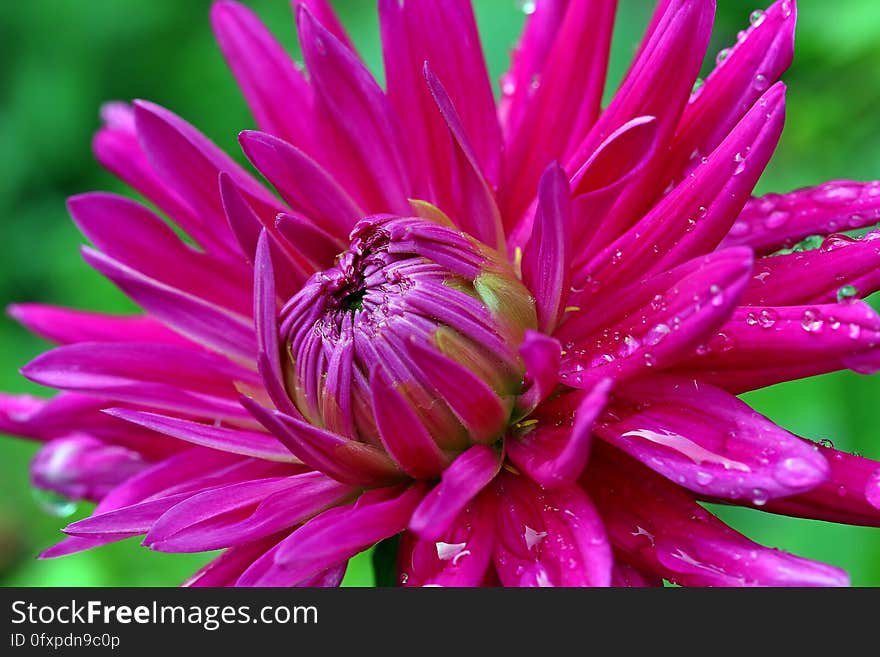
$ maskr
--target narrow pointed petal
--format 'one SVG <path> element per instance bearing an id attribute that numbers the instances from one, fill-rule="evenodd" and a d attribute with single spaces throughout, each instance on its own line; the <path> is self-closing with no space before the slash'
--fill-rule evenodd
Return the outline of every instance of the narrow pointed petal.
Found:
<path id="1" fill-rule="evenodd" d="M 698 504 L 687 492 L 628 457 L 607 446 L 603 449 L 597 444 L 589 470 L 581 481 L 601 512 L 612 543 L 635 566 L 657 574 L 670 581 L 687 586 L 847 586 L 849 579 L 845 572 L 837 568 L 758 545 L 727 526 Z"/>
<path id="2" fill-rule="evenodd" d="M 502 461 L 500 455 L 490 448 L 482 445 L 475 445 L 462 454 L 443 472 L 441 481 L 423 499 L 409 521 L 409 529 L 425 540 L 439 540 L 449 529 L 455 519 L 463 510 L 496 476 L 501 466 Z"/>
<path id="3" fill-rule="evenodd" d="M 245 570 L 278 542 L 278 537 L 274 536 L 257 541 L 237 545 L 228 549 L 207 564 L 182 583 L 183 587 L 201 588 L 206 587 L 232 587 Z"/>
<path id="4" fill-rule="evenodd" d="M 411 193 L 408 164 L 397 120 L 384 94 L 369 72 L 351 51 L 317 21 L 306 8 L 300 7 L 297 16 L 303 54 L 316 96 L 316 114 L 326 121 L 325 127 L 340 145 L 345 144 L 345 154 L 328 151 L 324 154 L 332 159 L 335 170 L 347 180 L 346 188 L 358 190 L 355 198 L 370 211 L 406 214 Z"/>
<path id="5" fill-rule="evenodd" d="M 38 488 L 55 492 L 69 499 L 99 501 L 118 485 L 148 467 L 149 463 L 136 452 L 118 445 L 108 444 L 86 434 L 74 434 L 68 437 L 51 440 L 37 452 L 31 464 L 31 482 Z"/>
<path id="6" fill-rule="evenodd" d="M 515 107 L 506 128 L 509 132 L 505 162 L 505 216 L 519 217 L 534 197 L 539 178 L 546 164 L 555 160 L 566 161 L 596 121 L 604 88 L 616 5 L 615 0 L 574 0 L 567 3 L 564 16 L 551 36 L 553 43 L 542 66 L 533 69 L 528 79 L 519 79 L 517 75 L 506 77 L 502 88 L 513 89 Z M 541 4 L 528 21 L 545 21 L 545 4 L 552 6 L 547 13 L 559 13 L 554 2 Z M 545 120 L 552 113 L 554 121 Z"/>
<path id="7" fill-rule="evenodd" d="M 757 260 L 754 275 L 740 300 L 743 305 L 756 306 L 798 305 L 833 303 L 846 295 L 866 297 L 880 288 L 880 232 L 872 231 L 855 238 L 840 234 L 829 236 L 818 249 L 761 258 Z"/>
<path id="8" fill-rule="evenodd" d="M 490 246 L 500 248 L 504 245 L 501 215 L 494 198 L 492 189 L 471 146 L 457 110 L 442 83 L 426 62 L 424 71 L 428 86 L 452 138 L 452 168 L 454 175 L 452 198 L 455 210 L 451 214 L 455 223 L 467 232 Z"/>
<path id="9" fill-rule="evenodd" d="M 338 40 L 353 52 L 356 52 L 355 48 L 332 6 L 330 0 L 290 0 L 295 13 L 298 13 L 300 7 L 306 8 L 324 28 L 325 28 Z"/>
<path id="10" fill-rule="evenodd" d="M 620 282 L 672 268 L 689 259 L 713 250 L 727 232 L 746 202 L 757 180 L 770 158 L 781 133 L 784 116 L 784 86 L 780 83 L 767 91 L 718 148 L 691 175 L 668 194 L 633 227 L 594 258 L 587 268 L 588 274 L 601 285 L 612 286 Z"/>
<path id="11" fill-rule="evenodd" d="M 588 310 L 569 314 L 569 319 L 556 334 L 564 344 L 570 340 L 573 347 L 563 358 L 560 376 L 562 382 L 577 387 L 590 387 L 599 379 L 605 377 L 616 379 L 627 378 L 651 368 L 661 369 L 689 356 L 698 345 L 720 328 L 729 316 L 750 276 L 752 261 L 749 251 L 730 249 L 692 261 L 662 276 L 614 292 L 592 302 L 571 301 Z M 606 333 L 599 326 L 594 330 L 589 325 L 601 318 L 604 326 L 614 328 Z"/>
<path id="12" fill-rule="evenodd" d="M 370 387 L 372 395 L 372 408 L 384 447 L 404 472 L 417 479 L 429 479 L 438 476 L 449 463 L 449 459 L 438 447 L 405 396 L 398 391 L 381 369 L 376 369 L 370 379 Z"/>
<path id="13" fill-rule="evenodd" d="M 761 308 L 745 307 L 737 309 L 729 320 L 689 358 L 678 365 L 677 370 L 737 394 L 778 383 L 848 368 L 862 374 L 870 374 L 880 370 L 880 318 L 870 306 L 859 300 L 842 303 L 810 306 L 771 307 Z"/>
<path id="14" fill-rule="evenodd" d="M 268 236 L 264 230 L 260 236 L 256 250 L 254 264 L 254 324 L 256 333 L 258 354 L 258 367 L 267 393 L 277 408 L 283 412 L 297 416 L 298 412 L 290 399 L 285 387 L 281 363 L 281 352 L 277 324 L 277 301 L 275 289 L 275 276 Z"/>
<path id="15" fill-rule="evenodd" d="M 291 477 L 277 477 L 249 481 L 213 489 L 190 497 L 165 512 L 151 527 L 144 540 L 144 545 L 154 550 L 166 552 L 195 552 L 208 551 L 264 538 L 300 524 L 326 508 L 354 493 L 352 489 L 318 473 L 305 473 Z"/>
<path id="16" fill-rule="evenodd" d="M 494 506 L 491 499 L 484 495 L 476 498 L 458 515 L 439 541 L 424 539 L 411 532 L 404 532 L 398 554 L 398 580 L 401 585 L 409 587 L 428 586 L 444 586 L 471 587 L 480 586 L 484 580 L 492 556 L 494 536 Z"/>
<path id="17" fill-rule="evenodd" d="M 546 489 L 556 489 L 572 485 L 581 474 L 586 466 L 592 441 L 592 426 L 607 402 L 611 383 L 608 378 L 598 382 L 593 389 L 586 393 L 576 392 L 543 404 L 515 433 L 521 434 L 509 437 L 505 443 L 508 456 L 513 463 L 532 479 Z"/>
<path id="18" fill-rule="evenodd" d="M 362 494 L 354 505 L 346 507 L 337 507 L 321 514 L 309 521 L 281 543 L 274 559 L 276 567 L 290 571 L 288 576 L 304 578 L 351 557 L 379 541 L 399 533 L 404 529 L 411 513 L 425 493 L 424 484 L 414 484 L 403 488 L 375 489 Z"/>
<path id="19" fill-rule="evenodd" d="M 278 191 L 286 202 L 294 209 L 303 213 L 328 232 L 340 238 L 346 237 L 356 223 L 365 213 L 328 171 L 302 151 L 287 143 L 268 134 L 244 130 L 238 138 L 245 154 L 252 163 Z"/>
<path id="20" fill-rule="evenodd" d="M 238 3 L 225 1 L 215 3 L 211 9 L 211 23 L 221 49 L 244 95 L 259 128 L 308 150 L 312 137 L 310 124 L 312 93 L 308 83 L 284 49 L 265 27 L 253 11 Z"/>
<path id="21" fill-rule="evenodd" d="M 570 289 L 570 263 L 571 215 L 570 190 L 564 171 L 555 163 L 549 166 L 540 180 L 537 211 L 531 238 L 523 250 L 522 265 L 522 280 L 535 297 L 539 331 L 551 335 L 563 311 Z"/>
<path id="22" fill-rule="evenodd" d="M 192 341 L 226 354 L 242 363 L 252 363 L 256 353 L 256 345 L 251 321 L 246 317 L 149 277 L 103 254 L 84 247 L 82 253 L 86 262 L 109 279 L 141 306 L 164 323 Z"/>
<path id="23" fill-rule="evenodd" d="M 667 478 L 699 494 L 734 500 L 754 501 L 760 505 L 771 499 L 802 493 L 824 482 L 829 477 L 829 465 L 825 458 L 802 440 L 777 426 L 728 393 L 709 385 L 692 379 L 658 375 L 620 386 L 615 392 L 615 401 L 609 408 L 609 414 L 596 425 L 596 434 Z"/>
<path id="24" fill-rule="evenodd" d="M 543 490 L 526 478 L 505 473 L 496 486 L 496 537 L 493 562 L 502 584 L 506 586 L 610 586 L 613 565 L 611 548 L 600 518 L 588 496 L 576 485 L 552 491 Z"/>
<path id="25" fill-rule="evenodd" d="M 829 478 L 811 490 L 789 497 L 771 500 L 765 505 L 755 506 L 762 511 L 797 517 L 814 519 L 843 524 L 880 527 L 880 506 L 878 500 L 880 462 L 819 445 L 812 445 L 804 441 L 807 445 L 825 457 L 830 467 Z"/>
<path id="26" fill-rule="evenodd" d="M 142 411 L 119 408 L 109 408 L 106 413 L 121 419 L 189 443 L 225 452 L 273 461 L 298 464 L 299 460 L 272 435 L 248 430 L 223 427 Z"/>
<path id="27" fill-rule="evenodd" d="M 110 193 L 94 192 L 71 197 L 68 201 L 68 208 L 76 224 L 101 252 L 125 265 L 165 284 L 239 313 L 249 312 L 249 290 L 238 282 L 247 271 L 243 265 L 239 268 L 196 251 L 187 245 L 157 216 L 143 206 L 127 198 Z"/>
<path id="28" fill-rule="evenodd" d="M 387 485 L 401 480 L 402 473 L 386 454 L 375 447 L 339 436 L 279 412 L 267 410 L 246 397 L 241 402 L 250 412 L 304 463 L 343 483 L 363 487 Z"/>
<path id="29" fill-rule="evenodd" d="M 804 238 L 813 235 L 821 235 L 862 228 L 876 223 L 880 217 L 880 181 L 860 182 L 846 180 L 836 180 L 814 187 L 800 189 L 784 194 L 770 194 L 749 200 L 724 241 L 724 245 L 745 245 L 751 247 L 759 254 L 768 254 L 783 248 L 790 248 Z"/>
<path id="30" fill-rule="evenodd" d="M 189 412 L 201 417 L 225 417 L 240 418 L 246 415 L 235 400 L 238 394 L 233 384 L 236 380 L 253 381 L 253 375 L 221 358 L 172 345 L 148 343 L 81 343 L 54 349 L 41 355 L 22 369 L 23 375 L 35 382 L 51 387 L 88 393 L 152 406 Z"/>
<path id="31" fill-rule="evenodd" d="M 598 119 L 566 165 L 567 170 L 576 170 L 608 135 L 636 116 L 656 116 L 658 147 L 653 162 L 628 186 L 613 215 L 609 215 L 603 225 L 606 244 L 624 231 L 658 193 L 656 169 L 662 168 L 662 156 L 673 137 L 708 47 L 714 15 L 714 2 L 692 2 L 685 0 L 674 0 L 659 4 L 653 21 L 641 49 L 611 102 Z"/>
<path id="32" fill-rule="evenodd" d="M 687 163 L 713 151 L 764 91 L 777 81 L 791 63 L 793 55 L 796 14 L 793 1 L 778 0 L 765 11 L 754 25 L 748 27 L 734 45 L 728 49 L 728 54 L 706 79 L 702 86 L 692 95 L 679 124 L 667 165 L 668 169 L 684 175 Z"/>
<path id="33" fill-rule="evenodd" d="M 519 352 L 525 367 L 525 391 L 518 400 L 517 405 L 520 413 L 524 416 L 531 412 L 553 392 L 557 386 L 559 369 L 562 352 L 560 343 L 556 340 L 539 332 L 528 330 L 525 334 L 523 343 L 520 347 Z"/>
<path id="34" fill-rule="evenodd" d="M 64 345 L 82 342 L 110 341 L 161 342 L 181 345 L 190 343 L 185 338 L 167 328 L 151 317 L 138 315 L 111 315 L 74 309 L 35 303 L 13 304 L 7 308 L 7 313 L 32 332 L 49 341 Z"/>
<path id="35" fill-rule="evenodd" d="M 389 101 L 400 119 L 402 128 L 412 146 L 414 175 L 425 198 L 445 208 L 450 191 L 446 177 L 452 160 L 444 122 L 437 112 L 423 74 L 425 63 L 429 65 L 446 91 L 459 116 L 463 140 L 472 145 L 476 167 L 486 178 L 490 187 L 498 185 L 500 170 L 501 136 L 495 112 L 494 100 L 472 8 L 467 0 L 452 0 L 440 3 L 422 2 L 400 3 L 393 0 L 381 0 L 379 10 Z"/>
<path id="36" fill-rule="evenodd" d="M 152 103 L 138 100 L 135 104 L 135 117 L 139 139 L 150 160 L 168 184 L 189 204 L 202 220 L 204 232 L 210 234 L 231 253 L 239 253 L 237 243 L 229 228 L 217 189 L 218 174 L 222 171 L 228 173 L 250 201 L 260 204 L 262 209 L 269 208 L 281 209 L 279 203 L 249 174 L 193 127 L 172 113 Z"/>
<path id="37" fill-rule="evenodd" d="M 422 346 L 413 342 L 409 346 L 409 354 L 415 364 L 469 432 L 473 441 L 489 444 L 495 442 L 501 435 L 509 417 L 510 409 L 503 404 L 497 393 L 466 367 L 428 347 Z"/>

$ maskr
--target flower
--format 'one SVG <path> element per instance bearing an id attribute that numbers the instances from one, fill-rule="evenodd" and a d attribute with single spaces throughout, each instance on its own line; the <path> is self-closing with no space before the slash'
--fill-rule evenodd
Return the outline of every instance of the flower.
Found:
<path id="1" fill-rule="evenodd" d="M 840 569 L 760 546 L 722 523 L 698 502 L 721 501 L 777 513 L 855 524 L 880 525 L 880 463 L 800 439 L 749 408 L 736 393 L 846 367 L 867 375 L 880 368 L 880 317 L 859 298 L 879 289 L 877 231 L 851 237 L 833 231 L 868 227 L 880 219 L 880 184 L 839 181 L 783 195 L 749 197 L 783 129 L 785 86 L 777 80 L 792 59 L 795 6 L 785 0 L 752 15 L 751 25 L 696 92 L 692 90 L 709 41 L 714 5 L 707 0 L 663 0 L 629 71 L 612 101 L 601 109 L 614 2 L 535 2 L 496 107 L 468 1 L 379 1 L 388 91 L 376 84 L 324 0 L 295 2 L 307 75 L 299 70 L 249 10 L 230 1 L 215 4 L 210 15 L 220 44 L 262 130 L 241 132 L 243 153 L 280 195 L 280 199 L 181 118 L 149 102 L 108 104 L 94 146 L 99 161 L 140 193 L 192 240 L 189 244 L 146 206 L 113 194 L 89 193 L 70 199 L 70 214 L 96 248 L 83 248 L 84 258 L 146 310 L 143 316 L 119 317 L 30 304 L 9 311 L 32 331 L 62 344 L 22 369 L 28 379 L 62 391 L 55 399 L 3 396 L 0 429 L 46 442 L 32 465 L 34 484 L 64 496 L 98 502 L 92 515 L 65 528 L 69 537 L 43 554 L 51 558 L 143 533 L 145 546 L 167 552 L 225 551 L 189 581 L 191 585 L 338 585 L 352 556 L 398 534 L 398 582 L 407 585 L 661 585 L 843 585 L 849 580 Z M 791 248 L 810 235 L 827 235 L 818 248 Z"/>

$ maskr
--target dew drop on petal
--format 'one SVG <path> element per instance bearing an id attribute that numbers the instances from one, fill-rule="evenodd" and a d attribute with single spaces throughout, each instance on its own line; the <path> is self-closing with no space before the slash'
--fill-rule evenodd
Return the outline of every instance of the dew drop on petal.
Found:
<path id="1" fill-rule="evenodd" d="M 757 73 L 753 79 L 753 86 L 756 90 L 761 91 L 765 90 L 769 86 L 769 82 L 766 76 L 763 75 L 763 74 Z"/>
<path id="2" fill-rule="evenodd" d="M 823 438 L 818 441 L 819 445 L 825 448 L 832 449 L 834 448 L 834 442 L 827 438 Z"/>
<path id="3" fill-rule="evenodd" d="M 754 488 L 751 492 L 751 500 L 754 505 L 758 506 L 762 506 L 766 504 L 769 500 L 769 496 L 766 491 L 760 488 Z"/>
<path id="4" fill-rule="evenodd" d="M 796 487 L 808 486 L 819 481 L 822 477 L 823 471 L 815 464 L 805 458 L 797 457 L 788 457 L 780 462 L 774 469 L 774 478 L 782 484 L 787 486 Z"/>
<path id="5" fill-rule="evenodd" d="M 644 338 L 644 343 L 649 346 L 653 346 L 657 344 L 671 332 L 670 328 L 666 323 L 661 323 L 656 325 L 648 331 Z"/>
<path id="6" fill-rule="evenodd" d="M 757 27 L 761 25 L 764 21 L 765 17 L 765 12 L 760 9 L 756 9 L 750 13 L 749 18 L 749 22 L 752 27 Z"/>
<path id="7" fill-rule="evenodd" d="M 536 0 L 520 0 L 518 4 L 520 11 L 526 15 L 532 15 L 536 11 L 537 5 Z"/>
<path id="8" fill-rule="evenodd" d="M 78 507 L 77 502 L 61 495 L 55 492 L 37 488 L 32 488 L 32 495 L 37 504 L 46 512 L 51 515 L 60 518 L 65 518 L 74 514 Z"/>
<path id="9" fill-rule="evenodd" d="M 719 51 L 716 57 L 716 65 L 720 66 L 731 54 L 732 50 L 729 48 L 724 48 Z"/>
<path id="10" fill-rule="evenodd" d="M 858 297 L 858 290 L 855 286 L 847 284 L 841 287 L 837 290 L 836 297 L 838 302 L 842 302 L 852 300 Z"/>
<path id="11" fill-rule="evenodd" d="M 777 317 L 776 311 L 769 309 L 764 309 L 757 315 L 757 323 L 761 328 L 766 329 L 772 328 L 775 325 Z"/>
<path id="12" fill-rule="evenodd" d="M 867 501 L 876 508 L 880 509 L 880 468 L 869 477 L 869 478 L 865 488 L 865 496 Z"/>
<path id="13" fill-rule="evenodd" d="M 714 478 L 712 474 L 708 472 L 702 471 L 698 471 L 696 474 L 696 482 L 700 485 L 705 486 L 711 483 Z"/>
<path id="14" fill-rule="evenodd" d="M 802 316 L 801 325 L 804 330 L 809 333 L 817 333 L 821 332 L 824 323 L 818 311 L 814 309 L 806 309 Z"/>

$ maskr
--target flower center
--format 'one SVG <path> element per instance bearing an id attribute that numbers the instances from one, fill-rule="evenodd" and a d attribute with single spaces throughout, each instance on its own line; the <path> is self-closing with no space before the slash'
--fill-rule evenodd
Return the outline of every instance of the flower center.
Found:
<path id="1" fill-rule="evenodd" d="M 522 366 L 516 350 L 526 329 L 535 327 L 534 301 L 501 255 L 451 226 L 420 218 L 383 216 L 366 219 L 355 227 L 348 250 L 338 255 L 333 268 L 314 274 L 283 309 L 280 330 L 287 352 L 285 367 L 287 390 L 295 405 L 309 421 L 351 438 L 376 445 L 381 444 L 371 401 L 370 381 L 378 368 L 411 405 L 437 444 L 443 449 L 457 451 L 471 444 L 466 428 L 440 396 L 412 351 L 415 346 L 431 348 L 477 375 L 503 399 L 512 401 L 522 385 Z"/>

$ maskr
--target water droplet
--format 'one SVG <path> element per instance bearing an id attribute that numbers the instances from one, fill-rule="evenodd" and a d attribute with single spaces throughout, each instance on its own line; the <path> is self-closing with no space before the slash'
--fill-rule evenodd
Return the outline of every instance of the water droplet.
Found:
<path id="1" fill-rule="evenodd" d="M 760 488 L 754 488 L 752 491 L 752 503 L 757 506 L 762 506 L 766 504 L 769 500 L 768 492 Z"/>
<path id="2" fill-rule="evenodd" d="M 760 9 L 756 9 L 750 13 L 749 18 L 749 22 L 751 26 L 756 28 L 762 24 L 765 18 L 765 12 Z"/>
<path id="3" fill-rule="evenodd" d="M 704 486 L 710 484 L 714 479 L 713 474 L 703 471 L 698 471 L 696 474 L 696 480 L 698 484 Z"/>
<path id="4" fill-rule="evenodd" d="M 825 471 L 814 463 L 804 458 L 798 457 L 788 457 L 781 461 L 774 469 L 774 478 L 785 486 L 798 487 L 808 486 L 817 482 L 822 479 Z"/>
<path id="5" fill-rule="evenodd" d="M 735 222 L 731 228 L 730 233 L 731 236 L 742 236 L 750 232 L 749 226 L 747 222 L 739 220 Z"/>
<path id="6" fill-rule="evenodd" d="M 783 17 L 787 18 L 792 14 L 792 9 L 790 0 L 785 0 L 781 6 Z"/>
<path id="7" fill-rule="evenodd" d="M 692 96 L 696 95 L 698 91 L 703 87 L 704 81 L 702 78 L 698 77 L 695 81 L 692 88 L 691 94 Z"/>
<path id="8" fill-rule="evenodd" d="M 632 335 L 626 335 L 623 339 L 623 343 L 618 352 L 621 357 L 627 357 L 636 352 L 641 345 L 640 341 Z"/>
<path id="9" fill-rule="evenodd" d="M 535 13 L 537 6 L 537 2 L 534 0 L 520 0 L 518 4 L 520 11 L 527 15 L 531 15 Z"/>
<path id="10" fill-rule="evenodd" d="M 764 309 L 758 314 L 757 323 L 762 329 L 769 329 L 775 325 L 777 317 L 776 311 L 769 309 Z"/>
<path id="11" fill-rule="evenodd" d="M 716 65 L 721 66 L 726 59 L 728 59 L 732 52 L 732 49 L 728 48 L 723 48 L 717 53 L 716 60 Z"/>
<path id="12" fill-rule="evenodd" d="M 73 515 L 76 511 L 78 506 L 77 502 L 61 495 L 55 492 L 39 488 L 32 488 L 32 497 L 43 510 L 53 516 L 60 518 L 65 518 Z"/>
<path id="13" fill-rule="evenodd" d="M 860 193 L 860 188 L 852 184 L 836 182 L 829 182 L 818 187 L 814 190 L 811 196 L 813 200 L 825 204 L 836 205 L 843 201 L 849 201 L 857 199 Z"/>
<path id="14" fill-rule="evenodd" d="M 524 526 L 524 538 L 527 548 L 531 550 L 538 545 L 547 537 L 548 533 L 545 531 L 537 531 L 528 526 Z"/>
<path id="15" fill-rule="evenodd" d="M 462 552 L 466 552 L 466 543 L 457 543 L 453 544 L 440 541 L 435 544 L 438 558 L 444 561 L 452 560 L 454 561 L 461 556 Z"/>
<path id="16" fill-rule="evenodd" d="M 819 333 L 822 329 L 824 323 L 819 312 L 814 309 L 808 309 L 803 312 L 801 325 L 804 330 L 809 333 Z"/>
<path id="17" fill-rule="evenodd" d="M 790 219 L 790 212 L 783 210 L 775 210 L 768 215 L 764 223 L 767 228 L 772 229 L 778 228 L 784 225 Z"/>
<path id="18" fill-rule="evenodd" d="M 834 447 L 834 442 L 827 438 L 823 438 L 819 440 L 818 439 L 818 444 L 823 447 L 826 448 L 833 449 Z"/>
<path id="19" fill-rule="evenodd" d="M 876 508 L 880 509 L 880 468 L 870 476 L 865 488 L 865 495 L 868 502 Z"/>
<path id="20" fill-rule="evenodd" d="M 644 355 L 645 367 L 653 367 L 656 363 L 656 358 L 653 354 L 646 352 Z"/>
<path id="21" fill-rule="evenodd" d="M 843 302 L 853 300 L 858 297 L 858 289 L 854 286 L 850 284 L 842 286 L 837 290 L 836 297 L 838 302 Z"/>
<path id="22" fill-rule="evenodd" d="M 746 165 L 746 160 L 741 152 L 737 152 L 734 158 L 734 161 L 737 165 L 733 172 L 733 176 L 739 175 L 744 172 Z"/>
<path id="23" fill-rule="evenodd" d="M 657 344 L 671 332 L 670 327 L 664 323 L 656 324 L 652 329 L 651 328 L 645 336 L 644 341 L 646 345 L 653 346 Z"/>
<path id="24" fill-rule="evenodd" d="M 697 213 L 697 217 L 698 219 L 702 219 L 706 217 L 708 212 L 708 210 L 705 205 L 704 207 L 702 205 L 698 207 Z"/>
<path id="25" fill-rule="evenodd" d="M 769 85 L 769 81 L 765 75 L 758 73 L 760 74 L 756 74 L 753 80 L 753 86 L 756 90 L 761 91 L 765 90 Z"/>
<path id="26" fill-rule="evenodd" d="M 622 251 L 618 248 L 613 254 L 611 260 L 611 264 L 616 264 L 619 262 L 623 255 Z"/>
<path id="27" fill-rule="evenodd" d="M 724 302 L 724 295 L 723 290 L 720 286 L 712 284 L 709 289 L 709 292 L 711 296 L 711 304 L 716 307 L 721 306 Z"/>
<path id="28" fill-rule="evenodd" d="M 854 340 L 859 338 L 861 333 L 861 328 L 858 324 L 854 323 L 850 323 L 848 331 L 848 337 Z"/>

